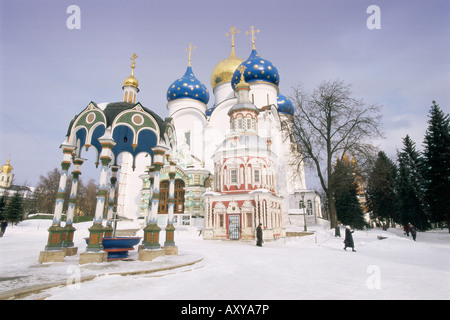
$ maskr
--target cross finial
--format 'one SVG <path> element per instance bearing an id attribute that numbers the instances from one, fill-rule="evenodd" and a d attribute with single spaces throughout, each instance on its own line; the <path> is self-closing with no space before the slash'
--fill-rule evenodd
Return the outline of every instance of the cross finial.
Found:
<path id="1" fill-rule="evenodd" d="M 188 52 L 188 65 L 190 68 L 191 64 L 191 61 L 192 51 L 197 48 L 194 45 L 193 47 L 191 42 L 189 45 L 189 48 L 188 48 L 184 51 Z"/>
<path id="2" fill-rule="evenodd" d="M 241 79 L 239 79 L 243 82 L 245 82 L 244 73 L 244 72 L 246 69 L 247 68 L 243 65 L 241 65 L 237 68 L 241 74 Z"/>
<path id="3" fill-rule="evenodd" d="M 235 36 L 233 35 L 241 33 L 240 32 L 240 30 L 239 30 L 233 26 L 232 26 L 229 31 L 226 35 L 227 36 L 231 35 L 231 43 L 233 48 L 235 45 Z"/>
<path id="4" fill-rule="evenodd" d="M 132 59 L 132 66 L 131 64 L 132 72 L 131 74 L 134 75 L 135 61 L 136 57 L 137 59 L 138 57 L 134 52 L 132 56 L 130 59 L 131 61 Z"/>
<path id="5" fill-rule="evenodd" d="M 246 35 L 251 34 L 252 45 L 252 49 L 255 49 L 255 34 L 260 32 L 260 30 L 258 29 L 254 29 L 256 28 L 252 25 L 250 28 L 250 31 L 246 31 Z"/>

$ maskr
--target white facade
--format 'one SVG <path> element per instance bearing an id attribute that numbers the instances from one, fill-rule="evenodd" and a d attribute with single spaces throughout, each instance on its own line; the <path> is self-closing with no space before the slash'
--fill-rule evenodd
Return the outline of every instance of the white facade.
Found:
<path id="1" fill-rule="evenodd" d="M 194 168 L 204 170 L 213 176 L 215 172 L 214 153 L 230 132 L 230 119 L 227 112 L 238 102 L 233 87 L 233 79 L 221 79 L 220 83 L 213 83 L 213 94 L 210 100 L 208 89 L 194 76 L 190 62 L 185 74 L 170 85 L 167 94 L 168 117 L 172 117 L 176 133 L 177 145 L 173 151 L 173 155 L 179 166 L 185 169 Z M 247 82 L 250 87 L 248 100 L 259 109 L 257 135 L 269 145 L 269 149 L 276 159 L 273 170 L 277 193 L 283 198 L 282 211 L 287 222 L 289 214 L 298 214 L 299 204 L 294 199 L 304 190 L 304 197 L 317 204 L 314 214 L 321 217 L 320 204 L 320 199 L 314 191 L 307 190 L 303 165 L 299 169 L 289 165 L 288 158 L 291 146 L 291 142 L 281 130 L 282 122 L 292 118 L 293 110 L 292 102 L 289 106 L 280 106 L 281 95 L 283 103 L 288 99 L 280 94 L 278 86 L 279 77 L 278 72 L 271 62 L 260 58 L 254 49 L 248 60 L 239 60 L 246 67 L 245 75 L 255 73 L 255 78 L 248 78 Z M 119 186 L 119 208 L 123 205 L 125 215 L 133 219 L 139 215 L 140 207 L 139 199 L 126 199 L 132 192 L 127 192 L 131 185 L 142 187 L 142 179 L 138 176 L 144 173 L 146 166 L 151 165 L 144 159 L 137 159 L 135 172 L 131 172 L 130 168 L 121 168 L 120 185 L 126 180 L 126 186 Z M 229 75 L 238 65 L 234 65 L 228 72 Z M 266 75 L 272 79 L 266 81 Z M 264 73 L 261 66 L 266 68 Z M 209 108 L 208 103 L 214 104 Z M 234 46 L 231 51 L 234 55 Z M 255 72 L 261 72 L 257 76 Z M 217 184 L 217 180 L 212 183 Z M 292 108 L 288 110 L 283 108 Z"/>

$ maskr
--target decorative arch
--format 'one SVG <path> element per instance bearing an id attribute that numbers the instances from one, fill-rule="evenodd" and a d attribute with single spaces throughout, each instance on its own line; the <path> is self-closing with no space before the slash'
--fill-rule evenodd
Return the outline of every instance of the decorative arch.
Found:
<path id="1" fill-rule="evenodd" d="M 99 144 L 97 139 L 102 136 L 105 132 L 106 126 L 106 117 L 103 111 L 94 103 L 90 101 L 90 103 L 74 120 L 69 130 L 68 136 L 68 140 L 69 144 L 76 146 L 79 138 L 82 143 L 80 147 L 84 146 L 88 148 L 92 145 L 96 145 L 97 151 L 100 152 L 101 150 L 100 144 Z M 84 135 L 82 133 L 84 129 Z"/>

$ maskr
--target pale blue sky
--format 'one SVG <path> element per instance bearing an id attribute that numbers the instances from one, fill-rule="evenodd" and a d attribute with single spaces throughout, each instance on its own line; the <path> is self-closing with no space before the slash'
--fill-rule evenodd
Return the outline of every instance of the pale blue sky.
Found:
<path id="1" fill-rule="evenodd" d="M 432 99 L 437 101 L 447 114 L 450 108 L 450 1 L 442 0 L 401 1 L 385 0 L 317 0 L 313 1 L 283 0 L 208 1 L 204 0 L 179 1 L 117 0 L 72 1 L 58 0 L 0 0 L 0 164 L 4 164 L 10 154 L 16 184 L 27 183 L 34 187 L 41 176 L 61 164 L 62 154 L 59 146 L 64 139 L 70 120 L 91 102 L 119 102 L 122 98 L 122 82 L 130 73 L 130 58 L 134 51 L 139 57 L 136 61 L 135 75 L 140 85 L 139 101 L 163 117 L 167 116 L 166 90 L 171 83 L 183 75 L 187 65 L 186 49 L 191 41 L 196 47 L 192 56 L 192 67 L 195 74 L 211 91 L 210 76 L 215 65 L 230 53 L 230 40 L 225 35 L 233 24 L 241 31 L 236 40 L 236 54 L 246 60 L 251 50 L 250 38 L 245 33 L 252 24 L 260 30 L 255 43 L 259 55 L 276 65 L 280 74 L 280 93 L 292 95 L 292 87 L 302 82 L 306 89 L 314 89 L 321 81 L 339 78 L 352 85 L 354 95 L 368 103 L 382 105 L 383 120 L 386 139 L 377 143 L 393 158 L 396 148 L 401 148 L 401 139 L 408 133 L 421 148 Z M 366 25 L 368 5 L 377 4 L 381 10 L 381 30 L 369 30 Z M 65 24 L 70 15 L 65 12 L 72 3 L 81 8 L 81 30 L 69 30 Z M 91 158 L 83 167 L 94 166 Z M 212 96 L 207 106 L 212 106 L 214 100 Z"/>

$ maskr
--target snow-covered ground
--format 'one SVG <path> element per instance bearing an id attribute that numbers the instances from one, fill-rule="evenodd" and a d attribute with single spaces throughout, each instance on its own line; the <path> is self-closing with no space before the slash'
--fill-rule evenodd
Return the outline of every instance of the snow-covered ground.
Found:
<path id="1" fill-rule="evenodd" d="M 254 242 L 230 241 L 204 241 L 195 229 L 176 230 L 175 240 L 179 248 L 179 256 L 162 257 L 150 262 L 138 261 L 136 250 L 129 255 L 132 260 L 78 266 L 78 256 L 68 257 L 61 263 L 38 263 L 39 252 L 43 250 L 46 244 L 51 220 L 28 220 L 15 227 L 8 226 L 4 237 L 0 239 L 0 293 L 29 286 L 68 280 L 66 285 L 55 287 L 24 299 L 119 299 L 244 300 L 365 299 L 450 299 L 450 235 L 447 230 L 418 233 L 416 243 L 399 229 L 358 231 L 353 234 L 357 252 L 343 251 L 343 238 L 336 238 L 331 230 L 325 226 L 308 227 L 316 233 L 310 236 L 280 239 L 264 243 L 263 247 L 257 247 Z M 123 276 L 111 273 L 144 270 L 185 263 L 190 261 L 199 261 L 189 266 L 153 273 Z M 92 223 L 76 223 L 75 243 L 80 253 L 85 251 L 86 244 L 82 238 L 88 235 L 87 229 Z M 96 274 L 103 275 L 92 280 L 78 283 L 77 279 Z M 380 241 L 376 236 L 382 236 L 387 238 Z"/>

